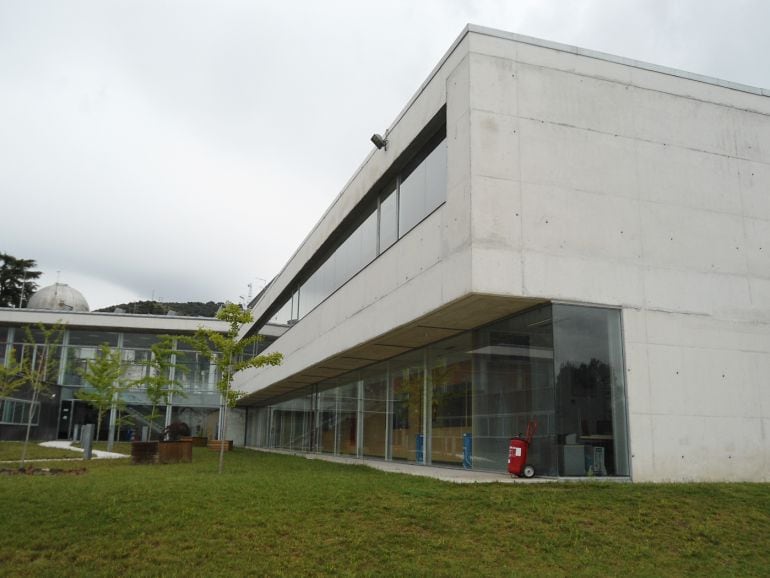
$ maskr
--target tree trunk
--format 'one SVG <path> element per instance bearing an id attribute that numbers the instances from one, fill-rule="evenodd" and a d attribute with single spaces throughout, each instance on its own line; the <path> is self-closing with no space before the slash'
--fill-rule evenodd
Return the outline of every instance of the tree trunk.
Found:
<path id="1" fill-rule="evenodd" d="M 99 441 L 99 437 L 101 426 L 103 414 L 103 410 L 101 408 L 99 411 L 98 409 L 97 424 L 97 428 L 95 437 L 95 441 Z"/>
<path id="2" fill-rule="evenodd" d="M 218 473 L 221 474 L 223 473 L 223 469 L 225 446 L 224 442 L 226 438 L 227 427 L 228 411 L 228 405 L 226 401 L 223 407 L 223 412 L 224 412 L 222 421 L 223 425 L 223 432 L 220 433 L 220 441 L 222 442 L 220 446 L 220 451 Z"/>
<path id="3" fill-rule="evenodd" d="M 31 427 L 34 411 L 38 396 L 38 392 L 37 388 L 33 388 L 33 393 L 31 405 L 28 414 L 28 418 L 26 430 L 25 440 L 23 446 L 20 466 L 22 469 L 25 465 L 27 452 L 31 429 Z"/>

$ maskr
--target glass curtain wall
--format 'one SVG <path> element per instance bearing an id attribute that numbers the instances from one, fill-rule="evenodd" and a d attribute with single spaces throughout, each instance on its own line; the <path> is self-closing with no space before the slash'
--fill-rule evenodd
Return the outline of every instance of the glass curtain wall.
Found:
<path id="1" fill-rule="evenodd" d="M 431 424 L 430 447 L 431 463 L 461 466 L 471 457 L 465 455 L 468 438 L 472 433 L 473 413 L 472 379 L 473 375 L 473 359 L 470 353 L 472 346 L 472 333 L 465 333 L 457 337 L 428 347 L 428 360 L 430 391 L 430 420 Z"/>
<path id="2" fill-rule="evenodd" d="M 538 426 L 527 458 L 539 476 L 629 475 L 620 311 L 592 307 L 557 305 L 545 305 L 374 365 L 306 389 L 299 398 L 271 406 L 271 445 L 281 448 L 506 472 L 510 439 L 525 433 L 530 422 Z"/>
<path id="3" fill-rule="evenodd" d="M 362 400 L 363 418 L 363 431 L 362 454 L 367 457 L 387 458 L 390 433 L 388 417 L 389 413 L 389 394 L 387 364 L 380 364 L 362 372 L 362 380 L 363 396 Z"/>
<path id="4" fill-rule="evenodd" d="M 104 344 L 114 348 L 118 346 L 119 334 L 112 332 L 98 332 L 78 330 L 68 330 L 66 362 L 63 384 L 77 386 L 84 385 L 82 374 L 86 369 L 88 362 L 96 359 L 99 347 Z"/>
<path id="5" fill-rule="evenodd" d="M 424 367 L 425 353 L 422 349 L 416 352 L 400 356 L 390 363 L 390 385 L 392 393 L 392 406 L 391 427 L 392 431 L 391 446 L 391 458 L 395 460 L 402 460 L 419 463 L 425 463 L 424 411 L 425 373 Z"/>
<path id="6" fill-rule="evenodd" d="M 488 326 L 476 332 L 473 402 L 473 467 L 496 470 L 507 469 L 508 446 L 511 438 L 525 433 L 530 422 L 537 422 L 537 430 L 532 444 L 529 448 L 528 460 L 539 474 L 554 475 L 556 468 L 553 453 L 553 344 L 550 306 L 544 306 Z"/>
<path id="7" fill-rule="evenodd" d="M 555 353 L 557 434 L 560 454 L 560 475 L 567 476 L 598 475 L 629 475 L 624 373 L 621 334 L 620 312 L 615 310 L 556 304 L 553 309 Z"/>
<path id="8" fill-rule="evenodd" d="M 312 411 L 313 395 L 305 395 L 300 397 L 280 403 L 270 409 L 271 437 L 271 446 L 280 448 L 301 451 L 312 451 L 311 441 L 313 424 L 312 419 Z"/>

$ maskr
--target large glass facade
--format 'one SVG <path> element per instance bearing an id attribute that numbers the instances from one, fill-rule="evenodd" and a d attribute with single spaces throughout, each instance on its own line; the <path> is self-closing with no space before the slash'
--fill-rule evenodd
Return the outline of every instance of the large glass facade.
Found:
<path id="1" fill-rule="evenodd" d="M 472 334 L 466 333 L 458 337 L 447 340 L 428 349 L 429 354 L 427 362 L 428 371 L 430 419 L 429 455 L 433 464 L 464 465 L 464 444 L 467 436 L 472 433 L 473 413 L 472 395 L 473 367 L 471 354 L 472 346 Z"/>
<path id="2" fill-rule="evenodd" d="M 553 305 L 554 337 L 555 341 L 556 427 L 561 475 L 629 475 L 623 358 L 620 337 L 621 331 L 619 311 L 566 305 Z"/>
<path id="3" fill-rule="evenodd" d="M 249 424 L 250 444 L 288 449 L 505 472 L 510 439 L 524 433 L 531 422 L 538 426 L 527 459 L 540 476 L 628 476 L 629 469 L 623 359 L 619 310 L 550 303 L 357 371 L 309 387 L 298 397 L 249 414 L 260 423 Z M 267 418 L 272 432 L 267 440 L 258 434 Z"/>
<path id="4" fill-rule="evenodd" d="M 507 465 L 507 448 L 511 438 L 526 432 L 529 421 L 537 422 L 536 442 L 529 447 L 530 461 L 540 473 L 555 474 L 554 462 L 552 454 L 554 397 L 553 384 L 553 343 L 550 305 L 538 308 L 488 326 L 476 332 L 474 399 L 474 464 L 489 469 L 504 469 Z"/>

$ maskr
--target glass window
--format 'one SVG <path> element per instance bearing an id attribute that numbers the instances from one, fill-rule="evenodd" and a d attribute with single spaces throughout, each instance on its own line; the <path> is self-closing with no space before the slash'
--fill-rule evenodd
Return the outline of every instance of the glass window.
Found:
<path id="1" fill-rule="evenodd" d="M 98 346 L 104 344 L 106 344 L 112 347 L 116 347 L 118 342 L 118 333 L 102 331 L 70 330 L 69 333 L 69 344 L 72 345 Z"/>
<path id="2" fill-rule="evenodd" d="M 447 161 L 446 140 L 444 139 L 423 159 L 415 166 L 402 174 L 399 189 L 399 220 L 398 224 L 399 238 L 405 234 L 446 200 L 446 183 Z"/>
<path id="3" fill-rule="evenodd" d="M 8 336 L 8 332 L 7 328 L 0 327 L 0 365 L 4 365 L 5 362 L 6 346 Z"/>
<path id="4" fill-rule="evenodd" d="M 358 413 L 358 380 L 344 384 L 338 388 L 337 435 L 338 440 L 337 449 L 339 454 L 353 455 L 357 455 Z"/>
<path id="5" fill-rule="evenodd" d="M 393 395 L 391 455 L 394 460 L 406 460 L 424 464 L 425 447 L 423 419 L 424 365 L 424 353 L 420 351 L 399 357 L 390 364 L 390 379 Z"/>
<path id="6" fill-rule="evenodd" d="M 124 333 L 123 340 L 123 347 L 127 349 L 131 349 L 135 348 L 140 349 L 148 349 L 153 345 L 160 340 L 161 335 L 153 334 L 129 333 Z"/>
<path id="7" fill-rule="evenodd" d="M 363 455 L 382 458 L 386 458 L 386 450 L 388 422 L 387 417 L 388 411 L 388 390 L 387 367 L 384 363 L 366 370 L 363 374 Z"/>
<path id="8" fill-rule="evenodd" d="M 429 347 L 429 376 L 431 387 L 431 462 L 459 465 L 464 464 L 464 447 L 465 437 L 472 434 L 472 358 L 469 352 L 472 347 L 471 333 L 467 333 Z M 468 455 L 468 467 L 470 467 L 470 455 Z"/>
<path id="9" fill-rule="evenodd" d="M 629 475 L 626 430 L 625 388 L 620 325 L 620 314 L 618 310 L 566 305 L 553 305 L 556 384 L 557 432 L 560 445 L 560 474 L 566 476 L 591 475 Z"/>
<path id="10" fill-rule="evenodd" d="M 426 215 L 433 211 L 444 202 L 446 201 L 447 175 L 447 147 L 446 140 L 443 140 L 428 156 L 425 161 L 426 167 L 426 180 L 425 211 Z"/>
<path id="11" fill-rule="evenodd" d="M 175 356 L 176 361 L 175 370 L 175 378 L 183 388 L 189 391 L 213 391 L 215 387 L 214 378 L 216 377 L 212 373 L 210 360 L 206 357 L 194 351 L 179 351 Z"/>
<path id="12" fill-rule="evenodd" d="M 288 323 L 291 318 L 292 301 L 290 297 L 281 307 L 269 322 L 281 325 L 288 325 Z"/>
<path id="13" fill-rule="evenodd" d="M 32 408 L 32 425 L 36 427 L 39 423 L 40 402 L 35 402 L 34 407 L 31 401 L 6 398 L 0 398 L 0 423 L 11 425 L 26 425 L 29 419 L 29 412 Z"/>
<path id="14" fill-rule="evenodd" d="M 426 182 L 426 176 L 427 172 L 425 163 L 421 162 L 407 175 L 403 177 L 399 187 L 399 221 L 398 226 L 400 237 L 410 230 L 426 216 L 425 202 Z"/>
<path id="15" fill-rule="evenodd" d="M 379 208 L 379 252 L 382 253 L 394 243 L 398 238 L 398 220 L 396 184 L 392 183 L 388 188 L 381 200 Z"/>
<path id="16" fill-rule="evenodd" d="M 306 395 L 294 399 L 285 401 L 271 407 L 271 416 L 273 443 L 273 447 L 301 451 L 310 451 L 311 447 L 312 415 L 312 395 Z"/>
<path id="17" fill-rule="evenodd" d="M 525 432 L 530 421 L 538 422 L 537 433 L 529 450 L 529 460 L 538 474 L 552 475 L 556 473 L 553 445 L 553 345 L 550 306 L 544 306 L 487 326 L 474 333 L 473 440 L 473 468 L 506 471 L 509 439 Z"/>
<path id="18" fill-rule="evenodd" d="M 338 391 L 337 388 L 331 388 L 318 393 L 318 406 L 320 425 L 320 429 L 317 442 L 319 451 L 332 454 L 336 453 L 337 427 L 337 395 Z"/>

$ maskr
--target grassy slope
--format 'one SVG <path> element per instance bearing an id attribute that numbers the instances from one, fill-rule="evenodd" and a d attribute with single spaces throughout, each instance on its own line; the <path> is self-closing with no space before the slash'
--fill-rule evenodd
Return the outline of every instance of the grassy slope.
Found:
<path id="1" fill-rule="evenodd" d="M 4 504 L 0 536 L 0 575 L 114 575 L 171 574 L 212 575 L 275 574 L 296 575 L 383 574 L 388 575 L 613 574 L 651 575 L 693 573 L 704 575 L 765 575 L 770 567 L 770 485 L 718 485 L 542 484 L 532 485 L 456 485 L 425 479 L 286 456 L 237 451 L 227 456 L 224 476 L 215 474 L 216 453 L 196 448 L 193 463 L 168 466 L 132 466 L 125 460 L 90 462 L 87 475 L 76 477 L 0 477 L 0 503 Z"/>

